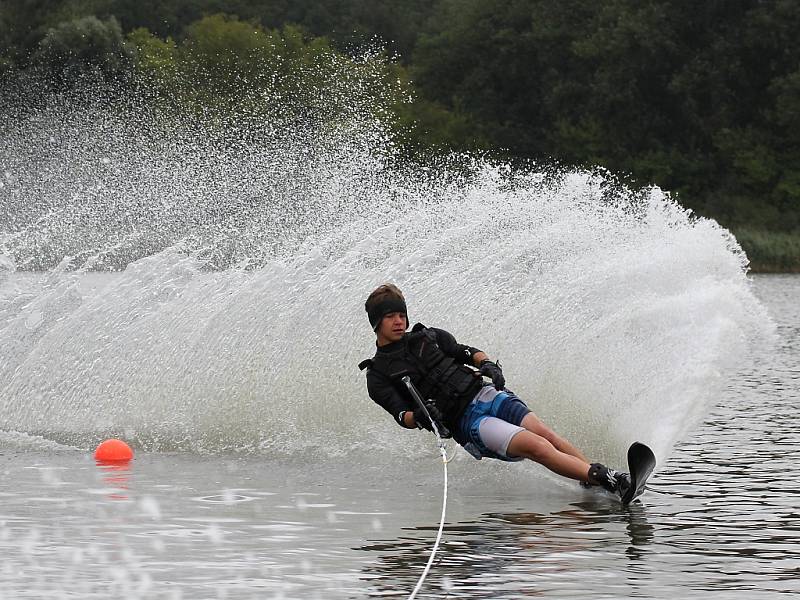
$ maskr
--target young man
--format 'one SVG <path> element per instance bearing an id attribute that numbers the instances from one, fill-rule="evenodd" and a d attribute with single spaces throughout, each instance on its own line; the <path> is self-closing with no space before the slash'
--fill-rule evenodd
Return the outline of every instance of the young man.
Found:
<path id="1" fill-rule="evenodd" d="M 629 477 L 598 463 L 589 463 L 584 455 L 569 442 L 555 433 L 533 414 L 521 399 L 505 388 L 505 381 L 501 368 L 482 351 L 470 346 L 459 344 L 448 331 L 416 324 L 410 333 L 405 299 L 401 291 L 391 283 L 376 288 L 368 297 L 365 308 L 376 337 L 376 356 L 359 364 L 360 369 L 367 368 L 367 386 L 370 397 L 387 411 L 403 427 L 433 429 L 426 414 L 414 401 L 401 377 L 408 375 L 424 401 L 432 418 L 451 432 L 453 438 L 477 459 L 485 457 L 511 461 L 527 458 L 543 465 L 557 474 L 622 495 L 631 483 Z"/>

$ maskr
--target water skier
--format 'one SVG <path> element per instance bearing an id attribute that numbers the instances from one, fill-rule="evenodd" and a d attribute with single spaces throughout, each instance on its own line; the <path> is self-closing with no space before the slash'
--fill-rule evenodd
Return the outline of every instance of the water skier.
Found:
<path id="1" fill-rule="evenodd" d="M 365 308 L 376 337 L 376 356 L 359 364 L 360 369 L 367 368 L 367 386 L 370 397 L 392 415 L 398 424 L 408 429 L 419 428 L 433 430 L 425 411 L 417 405 L 401 379 L 407 375 L 427 404 L 428 412 L 437 423 L 443 425 L 457 442 L 476 458 L 492 458 L 507 461 L 530 459 L 558 474 L 581 482 L 587 486 L 595 485 L 622 496 L 630 486 L 629 476 L 598 463 L 590 463 L 576 447 L 550 429 L 512 391 L 505 389 L 505 379 L 500 366 L 479 349 L 458 343 L 449 332 L 417 323 L 410 332 L 404 295 L 395 285 L 387 284 L 376 288 L 368 297 Z"/>

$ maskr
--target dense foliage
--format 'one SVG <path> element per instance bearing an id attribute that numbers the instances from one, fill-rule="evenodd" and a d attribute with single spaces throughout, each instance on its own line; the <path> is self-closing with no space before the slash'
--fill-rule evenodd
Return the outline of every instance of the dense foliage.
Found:
<path id="1" fill-rule="evenodd" d="M 604 166 L 639 185 L 654 183 L 677 194 L 680 202 L 737 230 L 780 232 L 791 239 L 800 234 L 800 36 L 800 4 L 792 0 L 691 1 L 687 0 L 403 0 L 274 0 L 260 3 L 253 0 L 138 0 L 7 0 L 0 5 L 0 72 L 44 67 L 63 83 L 85 70 L 113 77 L 132 72 L 168 87 L 170 82 L 204 81 L 193 102 L 234 95 L 245 73 L 249 86 L 272 85 L 276 77 L 289 87 L 309 84 L 291 80 L 305 62 L 341 58 L 363 43 L 379 44 L 398 60 L 385 60 L 386 78 L 405 84 L 393 87 L 399 136 L 411 153 L 432 149 L 484 149 L 506 158 Z M 411 84 L 415 91 L 413 103 L 402 102 Z"/>

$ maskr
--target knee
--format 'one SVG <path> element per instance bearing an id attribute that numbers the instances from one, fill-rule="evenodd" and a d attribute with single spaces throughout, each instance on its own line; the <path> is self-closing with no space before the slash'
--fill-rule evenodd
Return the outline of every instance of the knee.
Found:
<path id="1" fill-rule="evenodd" d="M 543 438 L 555 446 L 563 440 L 552 430 L 548 427 L 532 413 L 529 413 L 522 421 L 521 426 L 538 436 Z"/>
<path id="2" fill-rule="evenodd" d="M 544 460 L 553 452 L 554 448 L 552 444 L 546 439 L 538 435 L 528 433 L 521 441 L 520 455 L 540 463 Z"/>

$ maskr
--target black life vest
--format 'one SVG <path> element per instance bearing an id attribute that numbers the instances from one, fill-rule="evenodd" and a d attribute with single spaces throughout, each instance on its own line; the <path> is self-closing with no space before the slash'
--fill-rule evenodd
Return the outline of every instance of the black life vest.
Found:
<path id="1" fill-rule="evenodd" d="M 404 375 L 408 375 L 424 399 L 433 401 L 443 416 L 448 427 L 452 429 L 455 422 L 483 385 L 483 380 L 474 369 L 460 363 L 443 352 L 437 344 L 436 333 L 420 324 L 416 324 L 412 332 L 403 337 L 403 342 L 391 351 L 379 350 L 372 359 L 364 361 L 358 366 L 362 369 L 368 367 L 388 379 L 405 398 L 410 396 L 401 379 Z"/>

